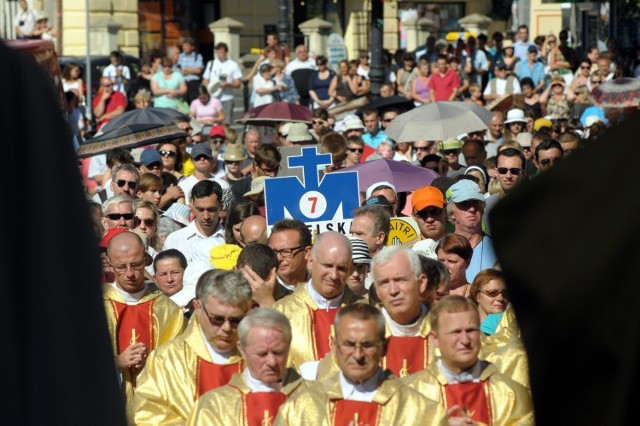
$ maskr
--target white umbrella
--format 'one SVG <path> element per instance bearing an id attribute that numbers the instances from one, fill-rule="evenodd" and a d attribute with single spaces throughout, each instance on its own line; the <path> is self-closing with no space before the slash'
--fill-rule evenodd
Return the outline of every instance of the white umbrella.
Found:
<path id="1" fill-rule="evenodd" d="M 398 116 L 391 122 L 384 133 L 396 142 L 413 142 L 419 140 L 444 140 L 455 137 L 458 135 L 487 129 L 494 114 L 483 107 L 471 102 L 452 102 L 437 102 L 421 106 Z"/>

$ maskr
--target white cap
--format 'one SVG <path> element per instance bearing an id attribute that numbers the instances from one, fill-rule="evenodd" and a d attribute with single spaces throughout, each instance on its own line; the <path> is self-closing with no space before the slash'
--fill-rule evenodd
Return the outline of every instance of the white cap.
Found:
<path id="1" fill-rule="evenodd" d="M 395 186 L 389 182 L 385 181 L 381 181 L 383 182 L 378 182 L 373 184 L 367 188 L 366 193 L 366 199 L 370 198 L 372 193 L 373 192 L 378 188 L 382 186 L 386 186 L 390 187 L 393 191 L 393 192 L 397 194 L 397 191 Z"/>

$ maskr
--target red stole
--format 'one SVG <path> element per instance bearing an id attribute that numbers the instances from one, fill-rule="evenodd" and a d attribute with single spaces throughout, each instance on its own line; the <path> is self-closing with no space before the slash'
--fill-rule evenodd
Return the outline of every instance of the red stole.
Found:
<path id="1" fill-rule="evenodd" d="M 226 385 L 234 374 L 242 371 L 242 362 L 240 361 L 233 364 L 219 364 L 211 363 L 201 358 L 198 358 L 196 377 L 196 394 L 195 399 L 210 390 Z"/>
<path id="2" fill-rule="evenodd" d="M 134 305 L 129 305 L 111 300 L 116 318 L 117 327 L 116 334 L 117 332 L 118 354 L 122 353 L 125 349 L 134 344 L 140 342 L 146 345 L 150 350 L 154 349 L 153 328 L 153 322 L 152 320 L 154 299 L 146 302 Z"/>
<path id="3" fill-rule="evenodd" d="M 409 336 L 405 337 L 397 336 L 390 336 L 386 357 L 383 360 L 383 368 L 391 370 L 397 377 L 401 378 L 419 371 L 427 367 L 428 359 L 428 350 L 429 344 L 427 339 L 420 336 Z"/>
<path id="4" fill-rule="evenodd" d="M 445 385 L 445 389 L 447 408 L 457 405 L 470 417 L 477 422 L 481 422 L 485 424 L 491 424 L 490 405 L 490 401 L 487 396 L 489 392 L 489 381 L 482 382 L 471 382 L 455 384 L 449 384 Z M 457 417 L 456 412 L 451 416 Z"/>
<path id="5" fill-rule="evenodd" d="M 334 333 L 332 333 L 336 315 L 339 309 L 337 308 L 332 308 L 328 310 L 324 309 L 318 309 L 314 310 L 310 309 L 312 317 L 312 330 L 314 352 L 316 360 L 321 360 L 326 354 L 330 352 L 330 336 Z"/>
<path id="6" fill-rule="evenodd" d="M 272 426 L 279 408 L 286 400 L 286 396 L 280 392 L 257 392 L 243 395 L 243 416 L 246 421 L 246 426 Z"/>
<path id="7" fill-rule="evenodd" d="M 361 426 L 366 425 L 373 426 L 378 425 L 380 418 L 380 413 L 381 407 L 378 403 L 370 402 L 354 401 L 341 399 L 337 401 L 334 411 L 333 420 L 333 425 L 338 426 Z"/>

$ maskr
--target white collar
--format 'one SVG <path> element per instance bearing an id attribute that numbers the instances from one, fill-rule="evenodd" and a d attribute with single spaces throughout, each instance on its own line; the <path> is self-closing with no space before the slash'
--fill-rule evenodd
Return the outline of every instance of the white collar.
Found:
<path id="1" fill-rule="evenodd" d="M 477 360 L 473 367 L 471 369 L 464 371 L 460 373 L 456 373 L 450 370 L 443 364 L 442 359 L 437 359 L 437 365 L 447 381 L 448 384 L 454 384 L 472 382 L 476 383 L 480 381 L 479 378 L 481 374 L 484 369 L 488 364 L 483 361 Z"/>
<path id="2" fill-rule="evenodd" d="M 203 340 L 208 350 L 212 360 L 214 364 L 227 364 L 229 360 L 234 353 L 233 350 L 226 352 L 221 352 L 214 348 L 208 341 L 204 333 L 200 327 Z"/>
<path id="3" fill-rule="evenodd" d="M 344 294 L 344 290 L 340 295 L 335 297 L 331 299 L 327 299 L 318 293 L 313 287 L 312 282 L 312 278 L 306 283 L 306 288 L 312 300 L 316 303 L 319 308 L 323 309 L 340 308 Z"/>
<path id="4" fill-rule="evenodd" d="M 392 319 L 386 309 L 382 307 L 382 312 L 386 320 L 392 335 L 392 336 L 407 337 L 417 336 L 418 335 L 424 319 L 427 313 L 427 308 L 421 304 L 420 309 L 421 309 L 419 318 L 413 323 L 405 325 L 398 323 Z"/>
<path id="5" fill-rule="evenodd" d="M 341 387 L 343 399 L 348 400 L 367 402 L 372 402 L 377 390 L 378 385 L 377 384 L 381 371 L 379 368 L 371 378 L 360 384 L 356 384 L 347 379 L 341 371 L 339 374 L 339 380 Z"/>
<path id="6" fill-rule="evenodd" d="M 295 290 L 296 286 L 294 285 L 286 284 L 288 283 L 284 282 L 280 276 L 275 277 L 277 278 L 278 283 L 286 289 L 291 291 Z"/>
<path id="7" fill-rule="evenodd" d="M 111 284 L 114 289 L 118 292 L 123 299 L 127 305 L 134 305 L 138 304 L 140 300 L 143 296 L 147 288 L 146 282 L 143 290 L 135 293 L 129 293 L 123 290 L 118 287 L 115 281 Z"/>
<path id="8" fill-rule="evenodd" d="M 277 384 L 277 389 L 269 386 L 263 382 L 253 377 L 250 372 L 248 368 L 246 368 L 243 373 L 245 381 L 247 385 L 251 390 L 251 392 L 279 392 L 281 386 L 281 382 Z"/>

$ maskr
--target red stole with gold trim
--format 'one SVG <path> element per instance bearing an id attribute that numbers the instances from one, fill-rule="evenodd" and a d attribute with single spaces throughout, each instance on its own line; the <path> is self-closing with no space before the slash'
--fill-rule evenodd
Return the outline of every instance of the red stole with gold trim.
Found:
<path id="1" fill-rule="evenodd" d="M 391 370 L 394 375 L 401 378 L 419 371 L 427 367 L 428 359 L 428 350 L 429 346 L 428 339 L 418 336 L 390 336 L 386 357 L 383 360 L 383 368 Z"/>
<path id="2" fill-rule="evenodd" d="M 362 426 L 364 425 L 375 426 L 379 424 L 381 407 L 378 403 L 371 402 L 355 401 L 342 399 L 337 401 L 334 411 L 333 420 L 333 425 L 340 426 Z"/>
<path id="3" fill-rule="evenodd" d="M 271 426 L 277 414 L 279 407 L 286 401 L 286 395 L 280 392 L 256 392 L 243 395 L 243 415 L 246 420 L 246 426 Z"/>
<path id="4" fill-rule="evenodd" d="M 314 351 L 316 360 L 321 360 L 330 350 L 330 337 L 332 333 L 335 318 L 339 308 L 332 308 L 328 310 L 322 309 L 312 310 L 310 307 L 312 318 L 312 335 L 314 339 Z"/>
<path id="5" fill-rule="evenodd" d="M 140 342 L 146 345 L 150 350 L 154 349 L 153 328 L 153 323 L 152 319 L 154 298 L 146 302 L 134 305 L 129 305 L 111 300 L 112 305 L 116 316 L 117 328 L 117 332 L 118 354 L 122 353 L 125 349 L 134 344 Z"/>
<path id="6" fill-rule="evenodd" d="M 208 391 L 225 385 L 229 382 L 233 374 L 241 372 L 242 368 L 242 363 L 241 361 L 231 364 L 217 364 L 209 362 L 199 357 L 198 360 L 196 375 L 196 399 Z"/>
<path id="7" fill-rule="evenodd" d="M 475 421 L 491 425 L 489 399 L 487 396 L 489 392 L 489 384 L 487 380 L 483 382 L 471 382 L 445 385 L 445 389 L 447 408 L 457 405 L 471 418 Z M 451 416 L 456 417 L 455 413 Z"/>

